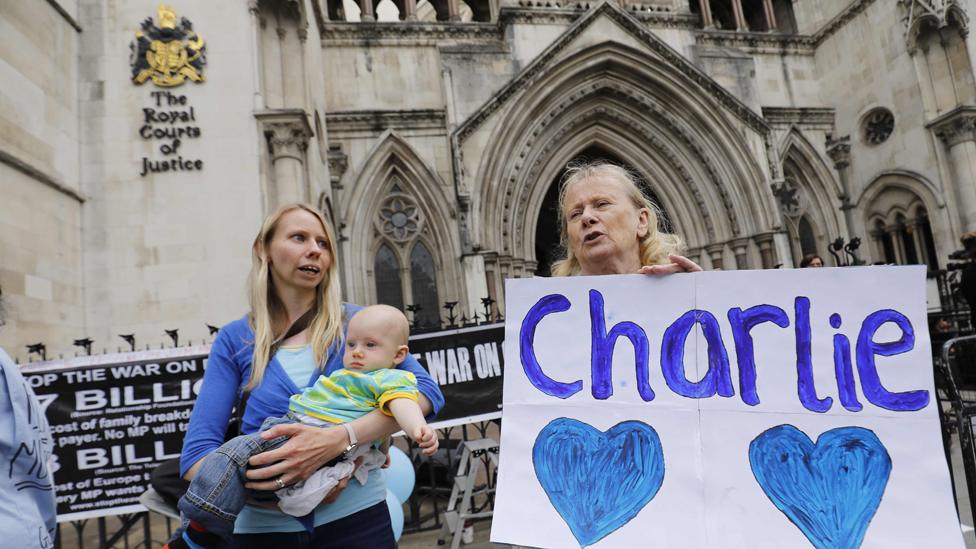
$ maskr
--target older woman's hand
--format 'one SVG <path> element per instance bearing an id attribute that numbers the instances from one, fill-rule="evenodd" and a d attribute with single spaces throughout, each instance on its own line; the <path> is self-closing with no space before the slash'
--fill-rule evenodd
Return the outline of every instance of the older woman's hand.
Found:
<path id="1" fill-rule="evenodd" d="M 250 467 L 246 474 L 250 481 L 245 486 L 250 489 L 272 491 L 282 488 L 278 480 L 285 485 L 290 485 L 308 478 L 323 465 L 341 454 L 348 445 L 348 433 L 342 428 L 324 428 L 298 424 L 279 424 L 261 433 L 265 441 L 282 436 L 290 437 L 288 441 L 278 448 L 255 455 L 249 459 Z"/>
<path id="2" fill-rule="evenodd" d="M 670 255 L 671 264 L 643 266 L 639 269 L 638 274 L 651 274 L 655 275 L 670 274 L 680 272 L 699 272 L 703 270 L 697 263 L 683 256 L 677 255 Z"/>

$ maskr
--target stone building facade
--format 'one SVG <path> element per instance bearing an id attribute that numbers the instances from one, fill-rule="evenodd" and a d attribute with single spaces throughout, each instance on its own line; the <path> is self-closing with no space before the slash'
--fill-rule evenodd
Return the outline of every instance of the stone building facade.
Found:
<path id="1" fill-rule="evenodd" d="M 862 240 L 858 258 L 869 263 L 920 263 L 943 269 L 962 232 L 976 229 L 976 88 L 969 22 L 976 0 L 662 0 L 590 2 L 518 0 L 218 0 L 161 5 L 147 0 L 0 0 L 0 281 L 7 317 L 0 344 L 23 358 L 27 344 L 45 341 L 49 354 L 72 351 L 72 340 L 90 336 L 96 350 L 125 345 L 118 336 L 134 334 L 138 345 L 162 341 L 164 330 L 178 328 L 183 340 L 207 338 L 206 324 L 220 325 L 242 314 L 250 243 L 263 216 L 280 204 L 300 200 L 320 207 L 337 228 L 344 294 L 353 303 L 389 302 L 412 310 L 418 322 L 432 322 L 453 301 L 458 316 L 484 312 L 483 297 L 503 308 L 504 279 L 544 273 L 557 245 L 553 205 L 555 184 L 569 161 L 609 157 L 636 170 L 688 247 L 688 255 L 708 268 L 741 269 L 794 266 L 805 253 L 819 253 L 832 266 L 829 245 L 837 238 Z"/>

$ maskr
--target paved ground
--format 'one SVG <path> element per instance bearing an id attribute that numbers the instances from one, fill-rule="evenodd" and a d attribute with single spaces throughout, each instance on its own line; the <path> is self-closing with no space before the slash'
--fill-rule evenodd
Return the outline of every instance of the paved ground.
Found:
<path id="1" fill-rule="evenodd" d="M 400 549 L 436 549 L 439 547 L 446 549 L 450 547 L 451 540 L 449 538 L 444 545 L 438 545 L 439 531 L 429 531 L 410 535 L 402 537 L 399 545 Z M 474 542 L 470 544 L 461 544 L 462 549 L 474 549 L 507 548 L 512 547 L 507 545 L 494 544 L 489 542 L 489 536 L 491 524 L 489 520 L 474 524 Z"/>

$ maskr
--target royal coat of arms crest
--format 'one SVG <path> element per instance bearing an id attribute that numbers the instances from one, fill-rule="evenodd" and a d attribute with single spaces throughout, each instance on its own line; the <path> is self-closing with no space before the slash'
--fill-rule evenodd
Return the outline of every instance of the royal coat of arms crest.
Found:
<path id="1" fill-rule="evenodd" d="M 135 39 L 130 45 L 131 52 L 132 81 L 139 86 L 149 79 L 158 87 L 172 87 L 181 85 L 188 79 L 198 83 L 204 81 L 203 68 L 206 62 L 204 41 L 192 28 L 192 23 L 185 18 L 181 18 L 178 23 L 176 13 L 169 5 L 160 5 L 158 9 L 158 26 L 154 24 L 151 17 L 146 18 L 141 25 L 142 30 L 135 33 Z"/>

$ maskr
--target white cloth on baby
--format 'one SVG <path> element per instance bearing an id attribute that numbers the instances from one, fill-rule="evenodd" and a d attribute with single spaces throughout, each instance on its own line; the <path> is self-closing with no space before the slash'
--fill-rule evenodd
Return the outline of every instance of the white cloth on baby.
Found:
<path id="1" fill-rule="evenodd" d="M 306 480 L 284 488 L 275 492 L 279 500 L 278 505 L 281 511 L 291 516 L 302 517 L 313 511 L 322 501 L 330 491 L 336 487 L 341 480 L 352 475 L 361 484 L 365 485 L 370 471 L 381 467 L 386 461 L 386 454 L 368 444 L 357 447 L 342 460 L 333 466 L 324 467 L 316 471 Z M 300 420 L 304 423 L 315 425 L 332 425 L 308 416 L 299 415 Z M 357 470 L 353 461 L 360 457 L 364 457 L 361 465 Z"/>

